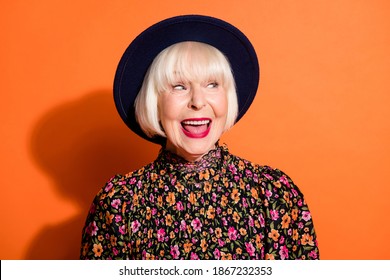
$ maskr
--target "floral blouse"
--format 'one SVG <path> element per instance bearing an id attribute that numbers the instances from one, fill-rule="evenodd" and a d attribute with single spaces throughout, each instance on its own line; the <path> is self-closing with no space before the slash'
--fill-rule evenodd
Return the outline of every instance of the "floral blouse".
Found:
<path id="1" fill-rule="evenodd" d="M 319 259 L 319 254 L 316 236 L 310 211 L 301 192 L 288 176 L 278 169 L 258 165 L 230 154 L 226 146 L 219 146 L 195 162 L 188 162 L 176 155 L 162 149 L 155 161 L 140 169 L 123 176 L 114 176 L 98 193 L 89 211 L 83 232 L 80 259 L 86 259 L 283 259 Z"/>

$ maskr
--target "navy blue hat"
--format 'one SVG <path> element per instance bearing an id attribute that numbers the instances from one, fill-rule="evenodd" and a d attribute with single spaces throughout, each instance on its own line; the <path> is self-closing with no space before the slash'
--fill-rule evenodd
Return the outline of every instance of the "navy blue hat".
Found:
<path id="1" fill-rule="evenodd" d="M 114 80 L 114 99 L 116 107 L 121 117 L 128 127 L 140 136 L 155 143 L 162 144 L 166 141 L 161 137 L 150 138 L 146 136 L 136 121 L 134 103 L 137 95 L 141 88 L 146 72 L 156 56 L 164 49 L 176 43 L 187 41 L 194 41 L 208 44 L 220 50 L 228 59 L 230 63 L 235 81 L 238 101 L 238 115 L 236 122 L 241 119 L 250 106 L 256 94 L 259 81 L 259 66 L 257 57 L 254 48 L 248 39 L 242 32 L 232 25 L 219 19 L 207 16 L 197 15 L 186 15 L 170 18 L 162 21 L 155 24 L 144 31 L 133 40 L 124 53 L 119 63 Z"/>

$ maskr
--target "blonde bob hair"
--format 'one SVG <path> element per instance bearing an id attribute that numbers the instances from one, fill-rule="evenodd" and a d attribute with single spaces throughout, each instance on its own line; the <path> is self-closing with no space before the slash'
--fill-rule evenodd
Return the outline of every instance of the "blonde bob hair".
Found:
<path id="1" fill-rule="evenodd" d="M 224 131 L 228 130 L 234 125 L 238 112 L 238 104 L 235 83 L 230 65 L 227 59 L 219 50 L 212 46 L 204 43 L 188 41 L 174 44 L 168 47 L 159 53 L 153 61 L 146 74 L 141 88 L 135 101 L 135 113 L 137 121 L 145 134 L 149 137 L 159 136 L 166 137 L 159 120 L 158 103 L 158 97 L 160 93 L 164 92 L 179 79 L 182 81 L 189 81 L 193 80 L 202 81 L 214 79 L 225 89 L 227 96 L 228 109 Z"/>

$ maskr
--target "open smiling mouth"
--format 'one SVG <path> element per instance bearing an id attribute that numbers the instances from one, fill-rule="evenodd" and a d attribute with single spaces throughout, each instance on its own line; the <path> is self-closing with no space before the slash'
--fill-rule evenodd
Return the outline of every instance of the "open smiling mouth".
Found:
<path id="1" fill-rule="evenodd" d="M 199 119 L 188 119 L 181 121 L 182 129 L 185 135 L 191 138 L 203 138 L 207 136 L 210 130 L 211 120 L 211 119 L 205 118 L 203 118 Z"/>

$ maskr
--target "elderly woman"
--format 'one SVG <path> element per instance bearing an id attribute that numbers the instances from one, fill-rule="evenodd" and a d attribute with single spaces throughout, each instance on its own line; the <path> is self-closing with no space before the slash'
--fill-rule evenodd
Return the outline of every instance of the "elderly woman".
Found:
<path id="1" fill-rule="evenodd" d="M 254 49 L 244 34 L 228 23 L 211 17 L 192 15 L 167 19 L 147 29 L 132 42 L 120 61 L 114 83 L 115 102 L 119 113 L 127 125 L 136 133 L 148 140 L 160 144 L 162 148 L 156 160 L 140 169 L 127 174 L 114 176 L 98 193 L 89 211 L 83 232 L 81 254 L 81 259 L 319 259 L 316 236 L 310 212 L 301 192 L 288 176 L 278 169 L 255 164 L 230 153 L 226 146 L 219 145 L 219 138 L 241 118 L 249 107 L 256 93 L 259 77 L 258 63 Z"/>

